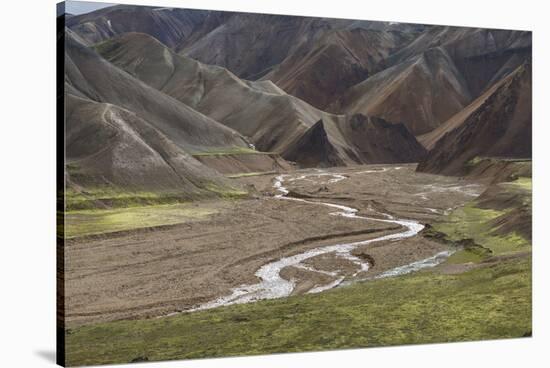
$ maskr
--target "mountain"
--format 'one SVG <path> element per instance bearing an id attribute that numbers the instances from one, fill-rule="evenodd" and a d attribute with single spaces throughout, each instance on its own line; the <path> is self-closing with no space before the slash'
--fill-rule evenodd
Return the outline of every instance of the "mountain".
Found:
<path id="1" fill-rule="evenodd" d="M 219 25 L 208 32 L 194 43 L 181 46 L 180 53 L 207 64 L 218 65 L 226 68 L 241 78 L 250 79 L 257 79 L 268 73 L 272 69 L 300 47 L 314 42 L 328 31 L 334 29 L 344 29 L 355 21 L 346 20 L 260 14 L 233 13 L 223 19 Z"/>
<path id="2" fill-rule="evenodd" d="M 214 148 L 230 149 L 234 147 L 248 147 L 247 141 L 236 132 L 198 112 L 182 103 L 133 77 L 108 62 L 92 50 L 80 43 L 68 31 L 66 39 L 66 80 L 71 88 L 77 89 L 82 96 L 94 101 L 110 103 L 131 111 L 148 121 L 165 134 L 181 147 L 189 151 L 208 151 Z"/>
<path id="3" fill-rule="evenodd" d="M 490 87 L 487 91 L 473 101 L 467 106 L 454 115 L 445 122 L 435 129 L 423 135 L 417 137 L 420 143 L 428 150 L 433 149 L 439 139 L 440 139 L 446 134 L 463 124 L 466 119 L 474 112 L 482 106 L 488 98 L 492 96 L 495 91 L 508 80 L 504 78 Z"/>
<path id="4" fill-rule="evenodd" d="M 236 132 L 209 118 L 178 101 L 147 85 L 109 63 L 76 39 L 68 29 L 65 36 L 66 149 L 68 184 L 82 192 L 92 192 L 98 188 L 171 192 L 188 199 L 216 195 L 220 193 L 235 190 L 235 186 L 217 172 L 208 168 L 192 157 L 190 153 L 222 150 L 247 149 L 248 145 L 245 139 Z"/>
<path id="5" fill-rule="evenodd" d="M 235 173 L 245 167 L 290 167 L 279 156 L 306 166 L 346 165 L 360 163 L 383 163 L 419 160 L 427 153 L 414 137 L 431 151 L 425 164 L 428 171 L 443 170 L 439 164 L 427 163 L 436 152 L 449 157 L 449 173 L 458 171 L 451 162 L 462 160 L 457 146 L 448 141 L 453 134 L 464 142 L 474 138 L 493 142 L 485 130 L 495 129 L 489 115 L 471 131 L 458 133 L 485 110 L 497 113 L 503 109 L 506 94 L 513 96 L 517 88 L 509 86 L 531 55 L 531 32 L 517 31 L 273 15 L 120 5 L 68 19 L 67 89 L 73 96 L 100 104 L 107 103 L 133 114 L 147 123 L 185 152 L 205 163 L 228 173 Z M 480 149 L 488 154 L 517 155 L 528 154 L 507 146 L 513 141 L 524 142 L 531 130 L 515 128 L 520 116 L 500 115 L 511 131 L 490 149 Z M 272 154 L 241 159 L 243 154 Z M 514 101 L 524 111 L 526 103 Z"/>
<path id="6" fill-rule="evenodd" d="M 315 124 L 290 147 L 285 156 L 289 160 L 297 162 L 303 167 L 322 166 L 341 166 L 345 165 L 367 163 L 371 164 L 388 163 L 417 162 L 423 158 L 426 152 L 411 133 L 402 124 L 391 124 L 379 118 L 356 114 L 356 115 L 334 119 L 320 120 Z"/>
<path id="7" fill-rule="evenodd" d="M 354 150 L 359 162 L 372 163 L 393 163 L 418 162 L 425 156 L 426 152 L 422 146 L 403 124 L 398 124 L 390 123 L 378 117 L 367 117 L 361 114 L 357 114 L 348 117 L 341 126 L 341 130 L 343 135 Z"/>
<path id="8" fill-rule="evenodd" d="M 69 186 L 87 188 L 83 191 L 90 191 L 96 188 L 123 188 L 127 191 L 153 190 L 157 192 L 177 193 L 181 198 L 192 199 L 214 195 L 208 188 L 232 188 L 231 184 L 214 171 L 204 166 L 175 144 L 156 128 L 132 112 L 108 103 L 99 103 L 70 94 L 66 95 L 66 155 Z"/>
<path id="9" fill-rule="evenodd" d="M 427 51 L 413 58 L 375 74 L 364 81 L 352 87 L 328 108 L 340 113 L 361 113 L 367 115 L 378 116 L 390 122 L 401 122 L 415 135 L 426 133 L 436 128 L 454 114 L 466 106 L 471 100 L 471 95 L 464 80 L 446 51 L 440 48 L 435 48 Z"/>
<path id="10" fill-rule="evenodd" d="M 417 55 L 438 47 L 444 49 L 452 59 L 458 70 L 464 78 L 467 86 L 472 95 L 477 97 L 485 90 L 519 66 L 531 55 L 531 32 L 523 31 L 489 29 L 443 26 L 434 26 L 425 29 L 416 39 L 389 57 L 384 61 L 385 67 L 396 65 Z"/>
<path id="11" fill-rule="evenodd" d="M 107 60 L 151 86 L 216 120 L 248 137 L 258 150 L 267 151 L 284 152 L 289 143 L 321 117 L 323 112 L 286 93 L 269 81 L 250 82 L 239 78 L 224 68 L 204 64 L 187 57 L 175 53 L 157 40 L 145 34 L 128 33 L 98 45 L 97 50 Z"/>
<path id="12" fill-rule="evenodd" d="M 193 30 L 203 22 L 209 12 L 201 10 L 120 5 L 100 9 L 83 15 L 70 17 L 66 22 L 66 26 L 75 32 L 90 45 L 103 41 L 117 35 L 129 32 L 143 32 L 151 35 L 170 47 L 175 47 L 191 34 Z"/>
<path id="13" fill-rule="evenodd" d="M 410 138 L 418 146 L 415 138 L 402 132 L 404 127 L 392 126 L 387 123 L 382 124 L 380 119 L 349 119 L 321 111 L 295 97 L 287 94 L 269 81 L 245 81 L 223 68 L 204 64 L 175 53 L 157 40 L 145 34 L 128 33 L 98 45 L 97 49 L 107 60 L 150 85 L 247 136 L 260 151 L 275 151 L 285 158 L 307 166 L 359 163 L 390 162 L 394 160 L 405 161 L 411 158 L 420 158 L 421 147 L 410 148 Z M 336 156 L 334 160 L 322 155 L 313 155 L 305 161 L 301 158 L 310 154 L 310 148 L 303 142 L 309 142 L 313 145 L 322 144 L 323 134 L 327 135 L 331 145 L 335 144 Z M 384 149 L 370 149 L 377 144 L 384 145 Z M 312 142 L 319 137 L 320 142 Z M 388 148 L 392 143 L 394 148 Z"/>
<path id="14" fill-rule="evenodd" d="M 467 164 L 476 158 L 481 157 L 531 158 L 532 151 L 532 99 L 531 64 L 526 61 L 494 88 L 488 91 L 486 95 L 475 101 L 463 112 L 451 119 L 448 129 L 437 141 L 426 157 L 418 166 L 417 171 L 449 175 L 460 175 L 464 173 Z"/>
<path id="15" fill-rule="evenodd" d="M 303 44 L 286 58 L 270 72 L 261 79 L 270 80 L 287 92 L 305 101 L 318 108 L 323 109 L 351 86 L 362 81 L 372 74 L 379 62 L 389 56 L 392 51 L 412 37 L 401 32 L 387 32 L 368 30 L 360 28 L 330 31 L 311 44 Z"/>

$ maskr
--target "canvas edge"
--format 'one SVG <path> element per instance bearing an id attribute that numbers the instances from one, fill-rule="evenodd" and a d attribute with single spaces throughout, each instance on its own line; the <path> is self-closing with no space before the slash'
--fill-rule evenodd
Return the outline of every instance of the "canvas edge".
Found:
<path id="1" fill-rule="evenodd" d="M 64 248 L 65 244 L 64 240 L 65 200 L 65 182 L 64 178 L 65 158 L 65 122 L 64 79 L 65 59 L 64 55 L 65 43 L 65 1 L 56 4 L 57 15 L 56 20 L 56 197 L 56 298 L 56 363 L 61 366 L 66 366 L 65 337 L 65 259 Z"/>

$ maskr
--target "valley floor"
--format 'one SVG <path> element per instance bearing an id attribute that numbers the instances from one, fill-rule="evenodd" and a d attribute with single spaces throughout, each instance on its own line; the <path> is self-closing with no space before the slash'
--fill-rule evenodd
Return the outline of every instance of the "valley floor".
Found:
<path id="1" fill-rule="evenodd" d="M 259 282 L 254 273 L 266 263 L 328 245 L 356 242 L 404 231 L 394 223 L 332 215 L 335 209 L 304 202 L 276 198 L 275 175 L 236 176 L 234 180 L 254 185 L 259 192 L 256 199 L 228 201 L 215 207 L 216 211 L 180 224 L 69 240 L 66 249 L 66 309 L 68 362 L 72 365 L 220 356 L 479 339 L 517 337 L 529 334 L 531 327 L 530 242 L 519 235 L 496 234 L 488 223 L 506 214 L 506 209 L 492 210 L 478 208 L 474 199 L 487 188 L 480 183 L 456 178 L 416 173 L 414 165 L 371 165 L 358 167 L 295 171 L 285 184 L 290 197 L 357 208 L 359 215 L 375 219 L 400 218 L 431 225 L 417 235 L 401 240 L 385 240 L 353 248 L 352 255 L 369 263 L 368 271 L 359 269 L 356 263 L 328 253 L 313 257 L 300 266 L 282 268 L 281 276 L 294 282 L 293 296 L 285 298 L 191 312 L 185 311 L 231 294 L 237 286 Z M 421 271 L 391 278 L 381 278 L 439 254 L 446 256 Z M 530 187 L 522 181 L 519 186 L 509 185 L 503 189 L 530 198 Z M 337 279 L 345 279 L 337 288 L 317 294 L 306 293 Z"/>

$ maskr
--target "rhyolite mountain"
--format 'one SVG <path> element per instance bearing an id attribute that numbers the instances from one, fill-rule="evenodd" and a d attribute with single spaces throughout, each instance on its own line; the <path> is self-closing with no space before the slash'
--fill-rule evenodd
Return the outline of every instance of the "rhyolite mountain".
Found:
<path id="1" fill-rule="evenodd" d="M 337 119 L 319 120 L 288 149 L 285 157 L 300 164 L 304 167 L 314 167 L 343 166 L 352 164 L 369 163 L 375 164 L 388 163 L 398 163 L 417 162 L 425 156 L 426 150 L 402 124 L 391 124 L 380 118 L 366 116 L 359 114 L 355 114 Z"/>
<path id="2" fill-rule="evenodd" d="M 396 49 L 410 40 L 414 36 L 401 32 L 389 32 L 370 30 L 358 28 L 329 31 L 313 43 L 304 43 L 266 75 L 260 79 L 265 80 L 270 80 L 287 92 L 321 109 L 325 108 L 336 99 L 350 87 L 368 78 L 376 69 L 379 63 L 386 58 Z"/>
<path id="3" fill-rule="evenodd" d="M 91 49 L 82 44 L 68 30 L 65 35 L 65 84 L 67 184 L 79 190 L 108 187 L 139 191 L 145 190 L 172 193 L 184 198 L 191 199 L 216 195 L 221 192 L 233 190 L 237 185 L 230 182 L 216 171 L 208 168 L 191 156 L 189 152 L 216 149 L 233 149 L 237 147 L 248 147 L 247 142 L 241 135 L 136 79 L 103 59 Z"/>
<path id="4" fill-rule="evenodd" d="M 67 32 L 65 44 L 66 52 L 66 58 L 65 79 L 73 89 L 78 90 L 83 97 L 100 102 L 110 103 L 134 112 L 154 125 L 182 147 L 190 151 L 198 151 L 209 150 L 213 147 L 225 148 L 238 147 L 249 147 L 246 139 L 235 131 L 200 113 L 181 102 L 159 91 L 111 64 L 100 56 L 93 50 L 80 43 Z"/>
<path id="5" fill-rule="evenodd" d="M 329 109 L 342 113 L 360 113 L 382 117 L 389 122 L 403 122 L 413 134 L 418 135 L 426 133 L 436 128 L 451 116 L 465 107 L 471 100 L 471 96 L 464 79 L 445 50 L 441 48 L 432 48 L 406 61 L 379 72 L 362 82 L 348 89 Z"/>
<path id="6" fill-rule="evenodd" d="M 139 191 L 150 190 L 171 193 L 182 198 L 193 199 L 215 195 L 211 189 L 228 190 L 235 187 L 215 171 L 206 167 L 196 160 L 148 122 L 132 112 L 112 104 L 97 102 L 68 93 L 66 97 L 66 142 L 67 180 L 69 187 L 95 189 L 108 187 Z"/>
<path id="7" fill-rule="evenodd" d="M 354 21 L 344 20 L 262 14 L 232 13 L 216 27 L 191 44 L 187 43 L 179 48 L 179 52 L 204 63 L 217 65 L 227 68 L 241 78 L 250 79 L 255 79 L 263 76 L 301 46 L 313 43 L 329 30 L 346 28 Z"/>
<path id="8" fill-rule="evenodd" d="M 225 68 L 205 64 L 184 56 L 177 54 L 152 37 L 144 34 L 128 33 L 97 45 L 97 49 L 105 59 L 153 87 L 248 137 L 259 151 L 284 152 L 288 145 L 316 121 L 322 117 L 324 113 L 296 98 L 287 94 L 270 81 L 243 81 Z"/>
<path id="9" fill-rule="evenodd" d="M 382 39 L 395 37 L 411 40 L 418 34 L 424 30 L 426 26 L 386 22 L 376 22 L 361 20 L 338 19 L 243 13 L 211 12 L 202 26 L 197 28 L 189 38 L 183 40 L 177 51 L 202 62 L 225 67 L 241 78 L 250 79 L 258 79 L 265 75 L 296 53 L 303 54 L 319 47 L 324 42 L 332 42 L 326 36 L 335 31 L 352 31 L 358 29 L 383 32 Z M 363 47 L 370 52 L 383 54 L 388 47 L 387 40 L 383 42 L 380 51 L 373 50 L 371 45 L 378 40 L 367 40 L 362 44 L 363 39 L 350 37 L 345 43 L 355 42 L 354 49 Z"/>
<path id="10" fill-rule="evenodd" d="M 128 33 L 97 45 L 96 48 L 105 59 L 134 76 L 191 107 L 241 133 L 254 144 L 258 150 L 278 153 L 284 158 L 309 166 L 361 163 L 400 162 L 414 162 L 423 156 L 424 150 L 410 133 L 404 135 L 403 128 L 379 123 L 380 119 L 374 119 L 375 123 L 368 119 L 348 119 L 342 115 L 328 114 L 283 91 L 270 81 L 247 81 L 239 78 L 224 68 L 207 65 L 177 54 L 150 36 L 138 33 Z M 324 133 L 328 134 L 331 144 L 336 146 L 338 160 L 333 160 L 326 156 L 320 155 L 303 160 L 309 153 L 308 147 L 304 144 L 315 131 L 319 121 L 330 127 Z M 384 151 L 381 147 L 394 144 L 393 150 Z M 356 122 L 350 128 L 350 121 Z"/>
<path id="11" fill-rule="evenodd" d="M 421 162 L 419 170 L 460 176 L 462 165 L 474 155 L 530 156 L 531 114 L 529 99 L 531 85 L 525 81 L 530 74 L 531 32 L 367 21 L 119 5 L 67 19 L 70 55 L 67 61 L 67 91 L 75 97 L 99 104 L 108 104 L 132 114 L 148 124 L 186 153 L 193 155 L 215 151 L 221 154 L 200 160 L 218 169 L 230 161 L 239 160 L 235 155 L 221 163 L 222 154 L 240 151 L 267 151 L 303 166 L 329 166 L 362 163 Z M 289 167 L 277 156 L 269 165 Z M 243 160 L 231 170 L 243 165 Z"/>
<path id="12" fill-rule="evenodd" d="M 400 63 L 426 51 L 438 47 L 444 49 L 450 57 L 458 70 L 464 78 L 472 96 L 476 97 L 506 75 L 510 73 L 531 56 L 531 32 L 521 31 L 460 27 L 440 26 L 434 26 L 424 30 L 416 39 L 383 61 L 386 67 Z"/>
<path id="13" fill-rule="evenodd" d="M 70 17 L 66 22 L 66 26 L 78 34 L 87 44 L 91 45 L 110 38 L 114 36 L 128 32 L 141 32 L 149 34 L 171 47 L 175 47 L 190 35 L 195 28 L 201 25 L 209 12 L 207 11 L 188 9 L 166 8 L 142 6 L 118 5 L 100 9 L 90 13 Z"/>
<path id="14" fill-rule="evenodd" d="M 451 175 L 460 175 L 466 173 L 468 163 L 476 158 L 489 157 L 514 158 L 531 158 L 532 154 L 532 70 L 530 62 L 526 62 L 485 94 L 472 103 L 467 109 L 451 119 L 443 127 L 443 134 L 435 143 L 424 160 L 418 166 L 418 171 Z"/>

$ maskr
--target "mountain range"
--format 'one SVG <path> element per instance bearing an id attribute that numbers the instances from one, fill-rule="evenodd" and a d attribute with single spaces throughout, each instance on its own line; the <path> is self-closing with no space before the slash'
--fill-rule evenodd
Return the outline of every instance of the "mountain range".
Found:
<path id="1" fill-rule="evenodd" d="M 57 40 L 65 50 L 66 149 L 69 182 L 77 188 L 104 185 L 133 187 L 137 190 L 177 191 L 190 198 L 216 195 L 236 187 L 223 174 L 297 167 L 320 167 L 375 163 L 419 162 L 418 171 L 460 176 L 473 158 L 487 156 L 531 158 L 531 32 L 305 17 L 119 5 L 65 18 L 65 28 Z"/>

